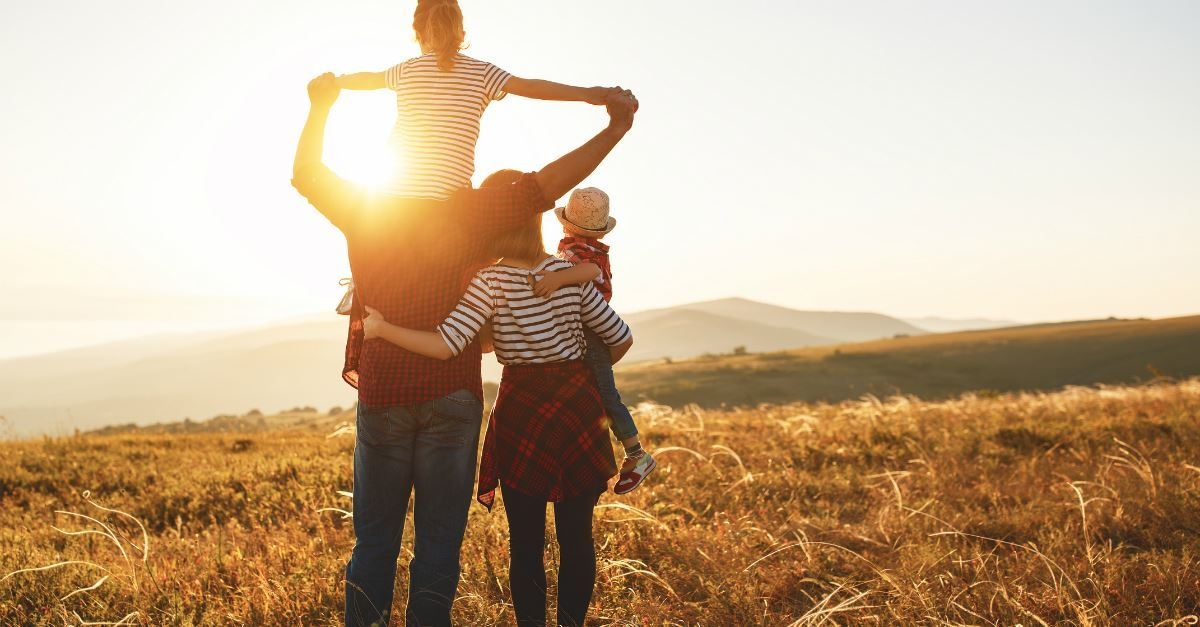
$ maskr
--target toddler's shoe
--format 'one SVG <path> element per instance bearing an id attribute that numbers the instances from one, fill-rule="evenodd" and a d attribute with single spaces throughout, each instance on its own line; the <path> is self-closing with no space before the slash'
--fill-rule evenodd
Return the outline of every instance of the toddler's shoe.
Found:
<path id="1" fill-rule="evenodd" d="M 657 465 L 652 455 L 648 452 L 644 452 L 636 458 L 626 457 L 623 463 L 619 479 L 612 489 L 615 494 L 625 494 L 637 488 L 647 475 L 655 469 Z"/>

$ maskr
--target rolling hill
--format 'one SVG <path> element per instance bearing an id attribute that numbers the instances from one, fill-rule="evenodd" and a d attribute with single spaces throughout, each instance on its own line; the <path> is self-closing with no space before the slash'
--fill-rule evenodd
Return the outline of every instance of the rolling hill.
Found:
<path id="1" fill-rule="evenodd" d="M 626 317 L 635 334 L 635 342 L 626 358 L 632 362 L 670 357 L 675 358 L 693 357 L 709 353 L 713 354 L 730 352 L 736 346 L 743 346 L 749 351 L 759 352 L 838 343 L 835 339 L 815 335 L 796 328 L 779 327 L 748 320 L 709 313 L 699 309 L 674 309 L 657 315 L 634 314 Z"/>
<path id="2" fill-rule="evenodd" d="M 1008 320 L 999 320 L 980 318 L 956 319 L 929 316 L 916 318 L 904 318 L 903 321 L 928 332 L 937 333 L 992 329 L 1020 326 L 1024 323 Z"/>
<path id="3" fill-rule="evenodd" d="M 0 435 L 59 434 L 117 424 L 202 419 L 219 414 L 241 414 L 255 408 L 270 413 L 298 406 L 348 406 L 354 402 L 355 392 L 340 380 L 346 320 L 330 314 L 234 332 L 155 336 L 39 356 L 0 361 L 0 417 Z M 849 341 L 864 336 L 879 338 L 903 332 L 921 332 L 908 324 L 879 314 L 804 312 L 741 299 L 726 299 L 626 315 L 638 337 L 629 361 L 695 357 L 709 353 L 726 353 L 741 345 L 752 351 L 768 351 Z M 498 381 L 501 369 L 492 358 L 484 358 L 484 379 Z M 842 335 L 811 332 L 798 325 L 808 323 Z"/>
<path id="4" fill-rule="evenodd" d="M 835 402 L 871 394 L 882 397 L 901 393 L 934 400 L 972 391 L 986 396 L 1009 391 L 1051 390 L 1073 385 L 1132 383 L 1163 377 L 1186 377 L 1200 374 L 1200 316 L 1156 320 L 1113 320 L 1033 325 L 995 330 L 926 335 L 765 353 L 708 355 L 688 360 L 662 360 L 618 366 L 617 379 L 627 403 L 649 400 L 671 405 L 694 403 L 707 407 L 797 402 Z M 72 414 L 97 417 L 95 421 L 74 421 L 73 425 L 85 430 L 112 424 L 178 422 L 183 416 L 169 413 L 181 403 L 208 409 L 184 414 L 199 418 L 219 414 L 243 414 L 247 408 L 262 408 L 268 415 L 286 407 L 315 406 L 320 408 L 263 417 L 230 417 L 212 424 L 213 429 L 272 429 L 278 424 L 326 427 L 351 415 L 328 416 L 322 409 L 332 404 L 350 407 L 354 395 L 325 370 L 315 370 L 288 360 L 296 354 L 325 351 L 324 365 L 340 356 L 340 341 L 273 343 L 250 351 L 228 350 L 207 355 L 214 364 L 234 363 L 271 374 L 254 380 L 256 388 L 236 379 L 244 370 L 229 373 L 211 365 L 198 369 L 190 357 L 148 359 L 122 370 L 122 376 L 140 376 L 153 383 L 143 390 L 171 394 L 112 398 L 72 407 Z M 183 384 L 226 387 L 218 401 L 228 404 L 218 409 L 212 396 L 193 393 Z M 151 418 L 139 420 L 112 409 L 119 406 L 145 412 Z M 205 428 L 204 422 L 164 427 L 170 432 Z M 339 395 L 335 402 L 308 402 L 315 394 Z M 711 323 L 712 317 L 688 315 L 683 317 Z M 112 381 L 101 379 L 92 383 L 102 386 Z M 260 402 L 272 398 L 275 406 Z"/>
<path id="5" fill-rule="evenodd" d="M 632 364 L 618 370 L 618 382 L 627 403 L 647 398 L 666 404 L 693 403 L 709 406 L 799 401 L 838 401 L 870 394 L 884 396 L 902 393 L 929 399 L 947 397 L 967 391 L 999 392 L 1056 389 L 1064 386 L 1138 382 L 1162 376 L 1181 377 L 1200 375 L 1200 315 L 1159 320 L 1114 320 L 1034 325 L 996 330 L 935 334 L 752 355 L 730 355 L 664 363 Z"/>
<path id="6" fill-rule="evenodd" d="M 275 411 L 297 405 L 346 405 L 354 403 L 355 392 L 341 381 L 339 374 L 343 348 L 341 340 L 296 340 L 249 348 L 161 355 L 111 367 L 80 371 L 65 377 L 42 378 L 17 390 L 7 381 L 0 385 L 0 398 L 5 399 L 0 414 L 7 418 L 7 427 L 16 435 L 69 433 L 74 429 L 90 429 L 114 423 L 143 423 L 186 418 L 205 418 L 222 413 L 241 413 L 253 408 Z"/>
<path id="7" fill-rule="evenodd" d="M 660 318 L 678 316 L 681 311 L 699 312 L 766 326 L 801 331 L 813 337 L 808 343 L 793 347 L 843 342 L 855 342 L 892 337 L 896 335 L 920 335 L 927 331 L 895 318 L 881 314 L 866 312 L 844 312 L 802 311 L 740 298 L 726 298 L 631 314 L 625 318 L 639 331 L 643 323 Z"/>

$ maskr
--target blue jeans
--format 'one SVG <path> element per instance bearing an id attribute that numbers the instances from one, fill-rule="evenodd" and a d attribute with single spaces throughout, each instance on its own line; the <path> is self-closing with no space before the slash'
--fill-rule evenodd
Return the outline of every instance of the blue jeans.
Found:
<path id="1" fill-rule="evenodd" d="M 610 429 L 619 440 L 624 440 L 639 434 L 632 416 L 624 404 L 616 387 L 613 372 L 611 354 L 608 347 L 598 335 L 585 327 L 584 331 L 587 347 L 585 361 L 594 374 L 606 414 L 610 421 Z"/>
<path id="2" fill-rule="evenodd" d="M 415 553 L 409 565 L 409 587 L 405 625 L 450 625 L 450 611 L 459 580 L 459 556 L 473 491 L 483 403 L 465 388 L 439 399 L 414 405 L 375 408 L 359 405 L 354 460 L 353 519 L 356 542 L 346 570 L 345 599 L 345 622 L 347 626 L 388 625 L 402 536 L 410 494 L 415 493 Z"/>

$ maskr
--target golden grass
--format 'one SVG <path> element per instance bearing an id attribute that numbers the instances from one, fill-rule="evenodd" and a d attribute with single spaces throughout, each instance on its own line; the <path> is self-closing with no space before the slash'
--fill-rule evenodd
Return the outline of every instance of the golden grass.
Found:
<path id="1" fill-rule="evenodd" d="M 1197 623 L 1200 604 L 1200 379 L 1133 387 L 1069 388 L 1054 393 L 966 395 L 943 401 L 868 397 L 836 404 L 792 404 L 723 411 L 643 405 L 638 424 L 661 466 L 642 488 L 625 497 L 604 496 L 596 515 L 599 573 L 591 624 L 600 625 L 1184 625 Z M 125 434 L 0 443 L 0 624 L 221 625 L 332 625 L 340 623 L 341 571 L 353 541 L 348 519 L 351 440 L 310 433 Z M 463 625 L 508 625 L 513 621 L 506 586 L 507 553 L 504 515 L 474 506 L 471 512 L 455 619 Z"/>

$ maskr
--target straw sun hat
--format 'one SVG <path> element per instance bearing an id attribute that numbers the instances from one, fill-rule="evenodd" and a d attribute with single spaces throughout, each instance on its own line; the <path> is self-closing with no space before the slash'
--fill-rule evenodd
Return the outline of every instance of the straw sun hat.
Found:
<path id="1" fill-rule="evenodd" d="M 611 232 L 616 227 L 616 219 L 609 216 L 609 196 L 601 190 L 593 187 L 574 189 L 565 207 L 554 208 L 555 215 L 567 230 L 586 236 L 599 237 Z"/>

